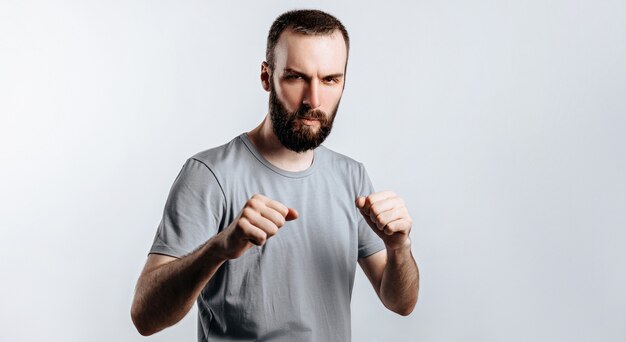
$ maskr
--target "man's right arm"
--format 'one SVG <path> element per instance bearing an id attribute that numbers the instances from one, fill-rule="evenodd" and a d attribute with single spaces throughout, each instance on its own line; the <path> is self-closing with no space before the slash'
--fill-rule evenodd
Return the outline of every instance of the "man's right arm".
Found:
<path id="1" fill-rule="evenodd" d="M 216 272 L 226 259 L 217 255 L 215 246 L 217 235 L 194 252 L 180 259 L 169 256 L 157 254 L 150 254 L 137 283 L 136 290 L 131 310 L 132 320 L 140 334 L 146 336 L 153 334 L 180 321 L 189 311 L 203 288 Z"/>
<path id="2" fill-rule="evenodd" d="M 162 330 L 180 321 L 189 311 L 202 290 L 226 260 L 238 258 L 254 245 L 261 246 L 283 226 L 286 221 L 297 219 L 298 213 L 293 209 L 289 208 L 278 202 L 261 195 L 254 195 L 245 205 L 237 217 L 226 229 L 214 236 L 193 252 L 179 259 L 170 256 L 150 254 L 138 281 L 131 310 L 132 320 L 140 334 L 147 336 Z"/>

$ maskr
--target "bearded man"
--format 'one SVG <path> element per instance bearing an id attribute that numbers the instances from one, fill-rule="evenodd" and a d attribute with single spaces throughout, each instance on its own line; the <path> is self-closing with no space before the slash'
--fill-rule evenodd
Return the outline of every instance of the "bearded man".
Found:
<path id="1" fill-rule="evenodd" d="M 176 323 L 198 302 L 198 341 L 350 341 L 350 300 L 357 262 L 361 266 L 384 305 L 398 314 L 409 315 L 416 304 L 419 285 L 419 272 L 411 252 L 410 231 L 413 223 L 402 199 L 391 191 L 375 192 L 362 164 L 321 145 L 331 131 L 345 84 L 349 46 L 347 29 L 334 17 L 317 9 L 285 12 L 274 21 L 268 35 L 266 59 L 261 66 L 261 84 L 269 94 L 269 111 L 259 126 L 221 146 L 197 153 L 186 161 L 170 191 L 161 221 L 145 266 L 139 278 L 131 311 L 133 321 L 141 335 L 150 335 Z"/>

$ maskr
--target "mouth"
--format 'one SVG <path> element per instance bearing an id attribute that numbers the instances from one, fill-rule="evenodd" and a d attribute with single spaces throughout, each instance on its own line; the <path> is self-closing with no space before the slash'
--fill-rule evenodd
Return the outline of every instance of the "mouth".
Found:
<path id="1" fill-rule="evenodd" d="M 312 119 L 300 118 L 299 119 L 303 124 L 308 125 L 314 125 L 320 121 L 316 119 Z"/>

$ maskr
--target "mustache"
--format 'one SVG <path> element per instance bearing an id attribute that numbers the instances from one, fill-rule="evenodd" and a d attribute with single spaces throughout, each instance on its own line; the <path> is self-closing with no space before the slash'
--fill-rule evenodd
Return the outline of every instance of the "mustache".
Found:
<path id="1" fill-rule="evenodd" d="M 294 116 L 298 118 L 310 120 L 317 120 L 323 123 L 327 121 L 328 117 L 326 113 L 318 109 L 317 110 L 313 110 L 307 105 L 302 105 L 294 114 Z"/>

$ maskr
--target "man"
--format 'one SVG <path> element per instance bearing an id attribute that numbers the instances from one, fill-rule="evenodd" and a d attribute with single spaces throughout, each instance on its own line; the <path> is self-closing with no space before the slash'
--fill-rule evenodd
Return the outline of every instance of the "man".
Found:
<path id="1" fill-rule="evenodd" d="M 385 306 L 402 315 L 409 315 L 417 301 L 419 273 L 411 252 L 410 232 L 412 221 L 402 200 L 392 192 L 374 192 L 363 165 L 320 145 L 331 131 L 344 86 L 349 46 L 348 33 L 337 19 L 320 10 L 289 11 L 278 17 L 270 29 L 265 62 L 261 66 L 261 84 L 269 94 L 269 113 L 258 127 L 237 137 L 227 144 L 201 152 L 187 160 L 170 191 L 162 219 L 144 269 L 139 279 L 131 312 L 133 321 L 141 335 L 150 335 L 178 322 L 198 301 L 198 341 L 346 341 L 350 340 L 350 299 L 357 260 Z"/>

